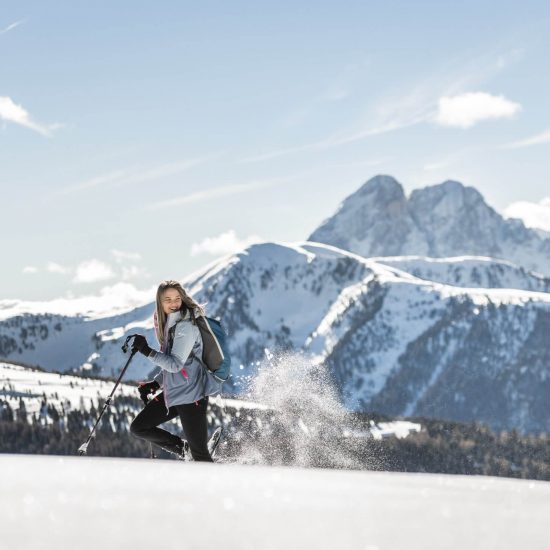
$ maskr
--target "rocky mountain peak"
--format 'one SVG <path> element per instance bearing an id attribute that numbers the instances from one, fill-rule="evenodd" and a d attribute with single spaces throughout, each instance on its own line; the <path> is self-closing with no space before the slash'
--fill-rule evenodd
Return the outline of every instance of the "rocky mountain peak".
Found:
<path id="1" fill-rule="evenodd" d="M 542 237 L 516 220 L 506 220 L 487 204 L 479 191 L 454 180 L 447 180 L 439 184 L 414 190 L 407 200 L 402 185 L 390 175 L 377 175 L 369 180 L 356 192 L 345 199 L 338 211 L 310 235 L 309 240 L 332 245 L 367 257 L 374 256 L 420 255 L 438 257 L 470 255 L 486 256 L 511 261 L 544 274 L 550 274 L 550 239 Z"/>
<path id="2" fill-rule="evenodd" d="M 356 193 L 356 195 L 361 196 L 373 195 L 374 194 L 380 197 L 395 197 L 404 196 L 404 191 L 402 186 L 396 179 L 389 175 L 376 175 L 363 184 L 360 189 Z"/>
<path id="3" fill-rule="evenodd" d="M 490 207 L 486 204 L 482 195 L 475 188 L 466 186 L 460 182 L 453 180 L 447 180 L 442 183 L 420 189 L 413 190 L 410 197 L 409 201 L 413 209 L 426 209 L 431 212 L 434 208 L 441 208 L 451 215 L 456 212 L 465 207 L 479 207 L 489 209 Z"/>

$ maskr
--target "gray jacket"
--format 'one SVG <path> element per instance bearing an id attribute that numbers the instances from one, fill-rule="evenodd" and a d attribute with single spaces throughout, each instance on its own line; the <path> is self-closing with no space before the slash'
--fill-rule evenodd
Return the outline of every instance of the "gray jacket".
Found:
<path id="1" fill-rule="evenodd" d="M 199 400 L 208 395 L 213 395 L 221 392 L 221 385 L 210 372 L 201 360 L 203 348 L 202 338 L 198 327 L 192 323 L 188 311 L 182 319 L 181 312 L 169 313 L 165 330 L 166 336 L 164 344 L 164 352 L 153 350 L 148 357 L 153 363 L 163 369 L 153 378 L 162 386 L 167 409 L 172 406 L 192 403 Z"/>

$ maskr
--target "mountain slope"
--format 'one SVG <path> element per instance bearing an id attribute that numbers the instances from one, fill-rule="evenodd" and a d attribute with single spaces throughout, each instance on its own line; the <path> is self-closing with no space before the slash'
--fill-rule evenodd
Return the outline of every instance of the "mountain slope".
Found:
<path id="1" fill-rule="evenodd" d="M 419 256 L 397 256 L 395 257 L 373 257 L 372 260 L 404 271 L 424 280 L 467 288 L 505 288 L 543 292 L 550 292 L 550 278 L 546 277 L 504 260 L 496 260 L 488 257 L 470 256 L 464 256 L 449 258 L 434 258 Z"/>
<path id="2" fill-rule="evenodd" d="M 533 431 L 550 429 L 548 405 L 544 396 L 550 363 L 547 349 L 540 337 L 549 327 L 550 294 L 509 289 L 480 289 L 464 288 L 425 281 L 399 270 L 331 247 L 308 243 L 289 247 L 278 245 L 255 245 L 197 283 L 197 294 L 209 302 L 212 311 L 227 321 L 235 354 L 242 361 L 244 378 L 253 377 L 264 356 L 264 349 L 301 349 L 317 362 L 327 362 L 348 408 L 360 410 L 375 410 L 392 414 L 424 415 L 464 420 L 478 419 L 500 428 L 514 427 Z M 496 395 L 493 403 L 485 399 L 488 391 Z M 206 282 L 213 276 L 216 283 Z"/>
<path id="3" fill-rule="evenodd" d="M 436 416 L 458 420 L 478 419 L 498 428 L 517 428 L 528 431 L 550 430 L 550 407 L 545 396 L 550 360 L 544 335 L 549 331 L 550 294 L 510 289 L 462 288 L 421 279 L 399 269 L 326 245 L 307 242 L 292 244 L 265 243 L 251 246 L 243 252 L 227 257 L 183 282 L 199 302 L 206 303 L 209 314 L 223 318 L 233 355 L 233 376 L 225 391 L 245 394 L 259 370 L 270 367 L 269 355 L 292 351 L 304 354 L 309 362 L 326 363 L 338 386 L 341 399 L 349 409 L 385 413 Z M 154 344 L 151 319 L 153 304 L 121 315 L 99 319 L 20 316 L 1 322 L 3 343 L 16 342 L 24 332 L 26 348 L 4 347 L 13 359 L 36 363 L 51 369 L 93 366 L 92 372 L 115 374 L 126 360 L 120 349 L 126 335 L 141 331 Z M 499 263 L 474 261 L 482 280 L 501 285 L 515 277 L 522 285 L 541 280 L 511 269 L 495 279 L 492 271 Z M 150 362 L 137 355 L 129 370 L 128 378 L 144 378 L 152 368 Z M 51 327 L 60 324 L 60 330 L 41 331 L 40 326 Z M 279 383 L 292 384 L 290 379 Z"/>

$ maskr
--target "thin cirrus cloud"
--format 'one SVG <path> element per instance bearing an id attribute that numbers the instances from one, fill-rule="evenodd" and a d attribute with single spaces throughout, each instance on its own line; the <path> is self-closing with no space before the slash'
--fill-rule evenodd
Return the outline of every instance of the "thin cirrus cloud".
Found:
<path id="1" fill-rule="evenodd" d="M 250 183 L 227 185 L 187 194 L 182 196 L 167 200 L 154 203 L 144 207 L 148 210 L 155 210 L 170 207 L 178 206 L 207 201 L 223 197 L 225 197 L 269 187 L 277 183 L 277 180 L 264 180 Z M 284 181 L 289 178 L 285 178 L 278 181 Z"/>
<path id="2" fill-rule="evenodd" d="M 28 128 L 46 137 L 51 137 L 53 130 L 60 127 L 60 124 L 54 124 L 48 125 L 42 124 L 36 121 L 30 116 L 29 112 L 20 105 L 16 104 L 9 96 L 0 96 L 0 119 L 9 122 Z"/>
<path id="3" fill-rule="evenodd" d="M 438 125 L 467 129 L 482 121 L 492 119 L 509 119 L 514 117 L 521 111 L 522 107 L 520 104 L 509 100 L 502 95 L 498 96 L 483 92 L 471 92 L 449 97 L 440 97 L 438 104 L 438 110 L 434 120 Z"/>
<path id="4" fill-rule="evenodd" d="M 0 29 L 0 35 L 5 34 L 16 28 L 25 22 L 23 21 L 25 20 L 20 20 L 10 24 L 6 27 L 2 29 Z"/>
<path id="5" fill-rule="evenodd" d="M 500 147 L 502 149 L 516 149 L 530 147 L 536 145 L 548 143 L 550 142 L 550 130 L 547 130 L 530 137 L 510 143 L 505 144 Z"/>
<path id="6" fill-rule="evenodd" d="M 202 157 L 173 162 L 146 169 L 140 168 L 122 169 L 113 171 L 63 188 L 57 192 L 61 194 L 67 194 L 109 185 L 113 186 L 138 184 L 144 182 L 157 180 L 161 178 L 179 174 L 184 172 L 213 158 L 216 155 L 208 155 Z"/>
<path id="7" fill-rule="evenodd" d="M 191 256 L 196 256 L 202 254 L 208 254 L 214 256 L 221 256 L 239 251 L 255 243 L 261 242 L 261 238 L 255 234 L 242 239 L 239 238 L 234 230 L 229 230 L 215 237 L 208 237 L 197 243 L 193 243 L 191 247 Z"/>
<path id="8" fill-rule="evenodd" d="M 433 110 L 421 108 L 414 112 L 409 113 L 403 116 L 398 115 L 390 118 L 378 125 L 368 127 L 365 129 L 354 132 L 334 134 L 326 139 L 296 147 L 274 150 L 263 154 L 247 157 L 237 162 L 246 164 L 260 162 L 283 156 L 300 152 L 325 150 L 359 141 L 369 137 L 379 135 L 414 125 L 420 122 L 427 121 Z"/>

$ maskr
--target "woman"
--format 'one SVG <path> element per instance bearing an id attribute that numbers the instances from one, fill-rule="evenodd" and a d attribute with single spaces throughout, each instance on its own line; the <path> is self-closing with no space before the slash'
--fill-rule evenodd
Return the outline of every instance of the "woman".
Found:
<path id="1" fill-rule="evenodd" d="M 155 330 L 160 346 L 160 351 L 150 349 L 145 336 L 139 335 L 134 338 L 133 348 L 148 357 L 150 361 L 162 369 L 152 380 L 141 384 L 138 391 L 143 399 L 162 387 L 162 393 L 151 399 L 130 425 L 131 433 L 159 446 L 181 458 L 185 456 L 185 440 L 162 429 L 157 426 L 179 415 L 192 456 L 195 461 L 213 462 L 207 444 L 207 424 L 206 413 L 208 402 L 208 396 L 219 393 L 221 385 L 209 372 L 201 361 L 203 344 L 200 332 L 195 323 L 195 316 L 204 314 L 203 308 L 191 298 L 177 281 L 169 280 L 159 284 L 156 295 Z"/>

